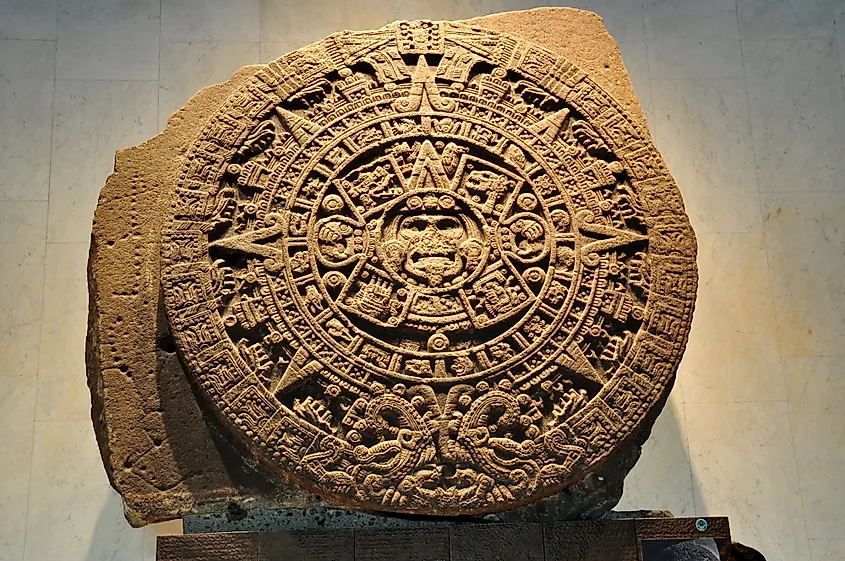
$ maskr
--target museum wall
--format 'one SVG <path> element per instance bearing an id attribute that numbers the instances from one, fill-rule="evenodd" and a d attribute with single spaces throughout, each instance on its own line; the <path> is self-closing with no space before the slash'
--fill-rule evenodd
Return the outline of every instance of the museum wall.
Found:
<path id="1" fill-rule="evenodd" d="M 770 559 L 827 561 L 845 558 L 845 492 L 835 483 L 842 464 L 845 415 L 837 397 L 843 392 L 845 287 L 840 272 L 845 264 L 845 200 L 841 179 L 845 166 L 845 8 L 836 0 L 808 0 L 797 6 L 787 0 L 595 0 L 574 3 L 599 14 L 617 43 L 654 139 L 678 185 L 698 241 L 699 288 L 690 337 L 675 387 L 634 470 L 627 479 L 619 509 L 667 509 L 680 516 L 729 515 L 734 538 L 759 548 Z M 260 1 L 0 0 L 0 169 L 6 171 L 0 183 L 0 358 L 4 363 L 0 393 L 0 560 L 46 560 L 154 559 L 155 535 L 182 531 L 178 521 L 133 530 L 125 520 L 119 495 L 110 487 L 92 427 L 84 354 L 89 305 L 86 272 L 93 212 L 117 150 L 143 142 L 162 130 L 170 115 L 202 87 L 222 82 L 243 65 L 265 63 L 338 30 L 375 28 L 397 19 L 458 19 L 535 6 L 507 1 Z"/>

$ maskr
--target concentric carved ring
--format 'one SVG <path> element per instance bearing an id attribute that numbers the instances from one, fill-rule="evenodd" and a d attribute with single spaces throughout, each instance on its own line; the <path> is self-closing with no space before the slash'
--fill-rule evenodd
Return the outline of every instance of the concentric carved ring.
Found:
<path id="1" fill-rule="evenodd" d="M 443 22 L 401 22 L 376 31 L 337 34 L 265 66 L 222 105 L 190 148 L 163 237 L 163 274 L 167 313 L 185 368 L 230 432 L 266 468 L 319 493 L 354 506 L 388 510 L 456 514 L 502 510 L 549 495 L 584 477 L 633 435 L 670 388 L 686 341 L 696 289 L 695 242 L 677 189 L 649 139 L 619 105 L 579 68 L 543 49 L 505 34 Z"/>

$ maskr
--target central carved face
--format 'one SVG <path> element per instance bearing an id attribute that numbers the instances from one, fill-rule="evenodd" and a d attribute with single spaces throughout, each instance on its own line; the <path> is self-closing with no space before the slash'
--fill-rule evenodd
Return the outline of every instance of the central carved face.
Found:
<path id="1" fill-rule="evenodd" d="M 388 270 L 402 278 L 407 283 L 421 288 L 436 289 L 452 289 L 474 272 L 484 258 L 484 236 L 481 225 L 464 200 L 450 192 L 437 191 L 413 193 L 388 211 L 383 224 L 382 237 L 379 252 Z"/>
<path id="2" fill-rule="evenodd" d="M 442 214 L 421 214 L 402 218 L 397 233 L 399 239 L 407 244 L 403 266 L 404 271 L 431 286 L 438 286 L 461 274 L 465 268 L 465 263 L 459 252 L 461 246 L 468 238 L 465 226 L 459 217 Z"/>

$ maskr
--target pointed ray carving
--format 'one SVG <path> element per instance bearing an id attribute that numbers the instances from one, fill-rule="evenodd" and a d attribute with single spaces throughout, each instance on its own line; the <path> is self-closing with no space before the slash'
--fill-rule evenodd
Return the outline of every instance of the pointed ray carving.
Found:
<path id="1" fill-rule="evenodd" d="M 588 381 L 603 385 L 607 382 L 606 377 L 590 363 L 580 347 L 573 341 L 556 357 L 555 362 L 569 370 L 576 375 Z"/>
<path id="2" fill-rule="evenodd" d="M 412 77 L 410 96 L 398 99 L 394 102 L 393 106 L 397 111 L 406 112 L 419 111 L 424 114 L 439 111 L 449 112 L 454 111 L 456 104 L 455 100 L 442 98 L 435 80 L 435 70 L 428 66 L 424 56 L 420 55 Z"/>
<path id="3" fill-rule="evenodd" d="M 321 369 L 320 363 L 312 359 L 309 353 L 304 347 L 300 347 L 296 352 L 286 367 L 278 383 L 273 390 L 274 395 L 279 396 L 284 394 L 300 385 L 316 373 Z"/>
<path id="4" fill-rule="evenodd" d="M 647 240 L 647 236 L 642 235 L 632 231 L 623 230 L 610 226 L 593 222 L 595 216 L 588 210 L 582 210 L 575 215 L 573 222 L 579 234 L 585 233 L 607 236 L 606 238 L 585 243 L 581 238 L 580 254 L 582 261 L 589 266 L 596 266 L 599 261 L 599 252 L 619 248 L 635 242 Z"/>
<path id="5" fill-rule="evenodd" d="M 548 142 L 553 142 L 559 134 L 570 111 L 564 108 L 552 114 L 530 127 L 529 130 L 541 137 Z"/>
<path id="6" fill-rule="evenodd" d="M 284 128 L 293 136 L 300 145 L 304 145 L 310 138 L 319 132 L 319 125 L 299 116 L 292 112 L 280 107 L 275 107 L 276 111 Z"/>
<path id="7" fill-rule="evenodd" d="M 274 237 L 281 236 L 284 230 L 282 223 L 282 217 L 278 214 L 269 214 L 266 219 L 267 223 L 272 222 L 269 226 L 239 235 L 232 236 L 208 243 L 210 248 L 218 248 L 231 250 L 251 255 L 255 255 L 274 259 L 278 258 L 284 254 L 280 249 L 262 242 Z"/>
<path id="8" fill-rule="evenodd" d="M 440 157 L 430 140 L 425 140 L 422 145 L 417 158 L 412 169 L 411 177 L 409 183 L 409 191 L 428 188 L 449 189 L 450 182 L 448 178 Z"/>

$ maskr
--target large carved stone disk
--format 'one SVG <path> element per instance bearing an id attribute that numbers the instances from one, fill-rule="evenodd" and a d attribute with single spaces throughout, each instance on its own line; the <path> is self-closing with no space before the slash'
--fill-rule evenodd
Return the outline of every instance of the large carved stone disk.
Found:
<path id="1" fill-rule="evenodd" d="M 225 101 L 190 148 L 162 242 L 163 284 L 168 316 L 183 363 L 204 397 L 236 438 L 269 470 L 347 505 L 387 510 L 455 514 L 503 510 L 559 491 L 597 468 L 610 453 L 629 440 L 670 387 L 686 341 L 696 289 L 695 243 L 677 188 L 647 136 L 614 99 L 574 65 L 541 48 L 502 33 L 452 23 L 400 22 L 376 31 L 341 33 L 271 63 Z"/>

